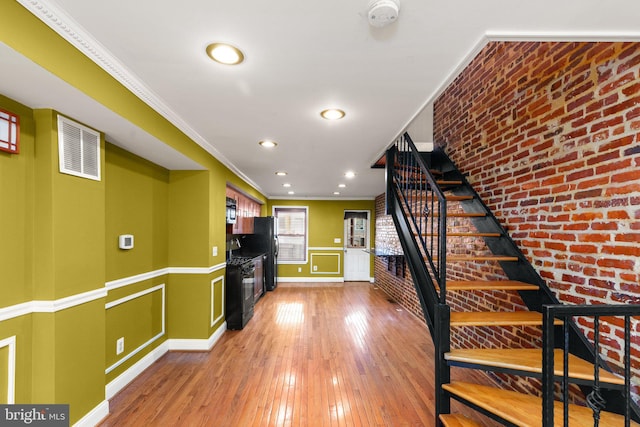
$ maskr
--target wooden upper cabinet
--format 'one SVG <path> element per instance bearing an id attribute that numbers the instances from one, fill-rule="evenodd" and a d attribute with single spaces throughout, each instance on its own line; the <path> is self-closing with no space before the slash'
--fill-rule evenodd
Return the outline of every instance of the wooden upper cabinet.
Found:
<path id="1" fill-rule="evenodd" d="M 226 196 L 235 199 L 237 207 L 236 216 L 236 224 L 226 226 L 229 233 L 229 227 L 232 234 L 249 234 L 253 233 L 253 217 L 260 216 L 261 208 L 261 204 L 228 186 L 226 192 Z"/>

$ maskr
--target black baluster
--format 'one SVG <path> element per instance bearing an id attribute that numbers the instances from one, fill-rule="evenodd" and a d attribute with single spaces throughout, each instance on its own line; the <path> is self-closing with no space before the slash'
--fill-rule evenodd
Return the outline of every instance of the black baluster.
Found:
<path id="1" fill-rule="evenodd" d="M 592 390 L 587 397 L 587 405 L 593 410 L 594 427 L 599 427 L 600 413 L 605 407 L 606 402 L 600 393 L 599 378 L 599 368 L 600 364 L 599 349 L 599 316 L 594 316 L 594 334 L 595 350 L 594 373 L 594 385 Z"/>
<path id="2" fill-rule="evenodd" d="M 630 316 L 624 316 L 625 323 L 624 324 L 625 329 L 624 333 L 625 347 L 624 361 L 625 383 L 624 387 L 625 403 L 625 427 L 630 427 L 631 409 L 631 386 L 630 382 L 631 374 L 631 353 L 630 330 L 631 329 L 630 322 Z"/>
<path id="3" fill-rule="evenodd" d="M 566 316 L 562 319 L 564 320 L 563 325 L 564 345 L 563 350 L 563 376 L 562 381 L 563 405 L 564 409 L 563 418 L 564 426 L 567 427 L 569 424 L 569 380 L 568 382 L 569 374 L 568 358 L 569 352 L 569 338 L 568 317 Z"/>

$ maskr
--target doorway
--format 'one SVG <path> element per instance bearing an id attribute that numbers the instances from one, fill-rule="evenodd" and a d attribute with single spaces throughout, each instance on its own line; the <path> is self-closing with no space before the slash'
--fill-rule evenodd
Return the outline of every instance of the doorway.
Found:
<path id="1" fill-rule="evenodd" d="M 344 281 L 370 281 L 370 255 L 368 251 L 370 238 L 370 229 L 369 225 L 370 217 L 370 212 L 365 210 L 345 211 L 344 218 Z"/>

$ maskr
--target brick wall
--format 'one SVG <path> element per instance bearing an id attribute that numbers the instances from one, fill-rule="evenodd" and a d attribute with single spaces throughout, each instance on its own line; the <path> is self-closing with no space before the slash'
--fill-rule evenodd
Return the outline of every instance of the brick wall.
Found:
<path id="1" fill-rule="evenodd" d="M 468 179 L 561 301 L 575 304 L 640 303 L 640 43 L 509 43 L 495 42 L 489 44 L 442 94 L 434 104 L 434 141 L 447 152 L 462 171 L 470 174 Z M 501 346 L 513 341 L 523 346 L 536 345 L 539 333 L 531 328 L 513 331 L 484 328 L 478 331 L 468 328 L 455 343 L 465 346 L 481 342 L 486 345 Z M 452 302 L 467 309 L 480 310 L 516 307 L 521 303 L 509 294 L 479 293 L 468 299 L 456 299 Z M 612 364 L 621 359 L 620 324 L 610 321 L 603 329 L 607 334 L 606 356 Z M 467 265 L 457 270 L 451 265 L 450 275 L 462 278 L 492 278 L 502 273 L 492 267 Z M 637 373 L 640 369 L 640 356 L 634 351 L 633 364 Z M 640 345 L 640 333 L 633 337 L 636 350 Z M 640 324 L 633 322 L 634 331 L 640 332 Z"/>
<path id="2" fill-rule="evenodd" d="M 424 316 L 408 268 L 406 268 L 404 276 L 395 274 L 395 269 L 389 270 L 389 262 L 388 258 L 382 257 L 375 257 L 374 264 L 374 272 L 375 284 L 379 287 L 391 298 L 424 322 Z M 376 198 L 376 227 L 375 248 L 378 250 L 401 250 L 400 242 L 391 216 L 385 214 L 385 195 L 383 194 Z"/>

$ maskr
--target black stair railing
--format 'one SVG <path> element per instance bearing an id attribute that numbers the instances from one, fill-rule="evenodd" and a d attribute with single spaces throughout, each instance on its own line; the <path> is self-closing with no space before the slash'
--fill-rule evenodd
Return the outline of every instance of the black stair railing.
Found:
<path id="1" fill-rule="evenodd" d="M 393 219 L 408 267 L 411 273 L 418 297 L 434 343 L 435 353 L 435 407 L 436 424 L 440 414 L 450 413 L 450 396 L 441 386 L 450 382 L 450 369 L 444 356 L 450 349 L 450 310 L 446 302 L 446 200 L 427 164 L 406 132 L 387 150 L 386 159 L 387 198 L 386 211 Z"/>
<path id="2" fill-rule="evenodd" d="M 396 140 L 391 150 L 391 163 L 387 163 L 390 173 L 389 177 L 393 188 L 399 196 L 402 207 L 418 240 L 421 252 L 425 256 L 436 286 L 440 304 L 446 304 L 446 200 L 444 194 L 438 185 L 436 179 L 407 133 L 405 133 Z"/>
<path id="3" fill-rule="evenodd" d="M 571 381 L 568 374 L 568 357 L 570 346 L 570 335 L 567 325 L 577 316 L 593 319 L 594 371 L 594 379 L 591 386 L 591 391 L 587 396 L 587 404 L 593 411 L 593 427 L 599 427 L 600 412 L 606 408 L 624 415 L 625 419 L 624 426 L 629 427 L 632 419 L 637 417 L 637 406 L 633 401 L 631 393 L 631 317 L 640 317 L 640 305 L 543 305 L 543 372 L 542 383 L 543 405 L 543 426 L 569 425 L 569 385 Z M 623 326 L 624 355 L 623 362 L 624 389 L 622 393 L 623 399 L 608 392 L 609 385 L 602 385 L 599 376 L 601 367 L 607 368 L 601 357 L 601 334 L 600 329 L 602 317 L 621 319 Z M 562 424 L 554 420 L 554 392 L 556 381 L 554 366 L 554 349 L 558 342 L 562 344 L 564 371 L 559 380 L 563 406 L 563 419 Z M 564 323 L 560 337 L 556 336 L 558 328 L 554 327 L 554 319 L 562 319 Z"/>

